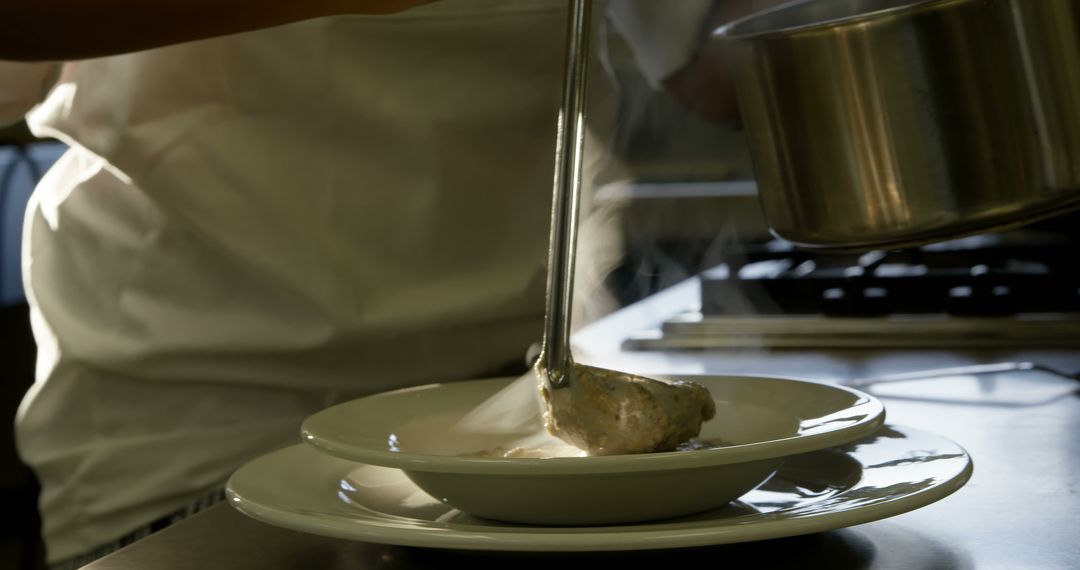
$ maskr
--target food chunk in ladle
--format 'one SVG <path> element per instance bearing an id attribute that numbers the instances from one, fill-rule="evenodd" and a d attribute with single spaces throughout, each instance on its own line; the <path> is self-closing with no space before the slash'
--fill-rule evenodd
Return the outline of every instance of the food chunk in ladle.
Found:
<path id="1" fill-rule="evenodd" d="M 589 37 L 592 1 L 572 0 L 569 11 L 566 60 L 557 139 L 546 313 L 542 352 L 536 369 L 546 407 L 545 420 L 548 431 L 566 442 L 594 455 L 606 455 L 668 451 L 699 433 L 701 424 L 715 414 L 715 406 L 705 387 L 687 382 L 664 382 L 576 364 L 571 360 L 569 340 L 578 208 L 580 201 L 584 141 L 586 84 L 589 56 Z"/>
<path id="2" fill-rule="evenodd" d="M 574 363 L 569 368 L 571 376 L 565 386 L 553 389 L 542 367 L 536 370 L 541 380 L 540 389 L 546 408 L 544 417 L 546 429 L 553 435 L 591 455 L 613 455 L 673 451 L 680 444 L 699 435 L 701 424 L 715 416 L 715 404 L 706 388 L 694 382 L 657 380 Z"/>

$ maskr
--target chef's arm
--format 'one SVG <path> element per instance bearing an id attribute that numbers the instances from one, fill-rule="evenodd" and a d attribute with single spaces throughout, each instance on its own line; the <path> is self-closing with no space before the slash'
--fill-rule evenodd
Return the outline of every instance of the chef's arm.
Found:
<path id="1" fill-rule="evenodd" d="M 264 28 L 324 16 L 342 14 L 387 14 L 403 11 L 433 0 L 3 0 L 0 4 L 0 59 L 24 61 L 75 60 L 135 51 L 195 40 Z"/>

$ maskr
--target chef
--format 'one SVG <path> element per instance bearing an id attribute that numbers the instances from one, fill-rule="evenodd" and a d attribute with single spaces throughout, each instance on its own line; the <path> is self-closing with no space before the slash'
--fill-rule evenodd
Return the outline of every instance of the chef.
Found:
<path id="1" fill-rule="evenodd" d="M 230 472 L 261 453 L 296 441 L 298 426 L 307 415 L 343 399 L 410 385 L 501 375 L 524 367 L 523 354 L 541 332 L 556 115 L 561 87 L 566 8 L 564 0 L 334 0 L 303 2 L 112 2 L 90 6 L 71 0 L 5 4 L 0 14 L 0 122 L 26 117 L 36 135 L 61 139 L 71 148 L 41 181 L 28 208 L 24 248 L 24 276 L 39 353 L 36 381 L 17 416 L 17 445 L 39 479 L 48 562 L 56 568 L 75 568 L 219 500 Z M 713 5 L 707 0 L 621 0 L 610 4 L 611 23 L 628 39 L 647 78 L 686 95 L 711 80 L 698 52 Z"/>

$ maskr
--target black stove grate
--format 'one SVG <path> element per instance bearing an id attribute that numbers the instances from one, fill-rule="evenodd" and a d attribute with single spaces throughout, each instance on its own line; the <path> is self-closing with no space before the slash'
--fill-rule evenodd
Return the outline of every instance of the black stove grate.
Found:
<path id="1" fill-rule="evenodd" d="M 844 317 L 939 314 L 980 317 L 1006 316 L 1021 313 L 1080 313 L 1080 268 L 1077 264 L 1077 248 L 1067 239 L 1051 234 L 1016 232 L 1005 234 L 990 234 L 902 251 L 876 251 L 864 254 L 823 254 L 797 250 L 779 241 L 744 246 L 701 276 L 701 308 L 704 315 L 820 315 Z"/>

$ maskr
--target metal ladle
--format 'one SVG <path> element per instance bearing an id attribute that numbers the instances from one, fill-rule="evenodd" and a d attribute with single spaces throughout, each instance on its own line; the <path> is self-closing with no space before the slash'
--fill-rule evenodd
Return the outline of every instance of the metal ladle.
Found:
<path id="1" fill-rule="evenodd" d="M 541 353 L 535 366 L 546 407 L 545 423 L 550 433 L 594 455 L 667 451 L 699 434 L 701 424 L 715 415 L 715 405 L 705 387 L 686 381 L 664 381 L 578 364 L 573 361 L 569 343 L 573 285 L 585 133 L 585 108 L 591 22 L 591 0 L 570 0 L 563 98 L 558 122 L 553 205 L 548 271 L 546 317 Z"/>

